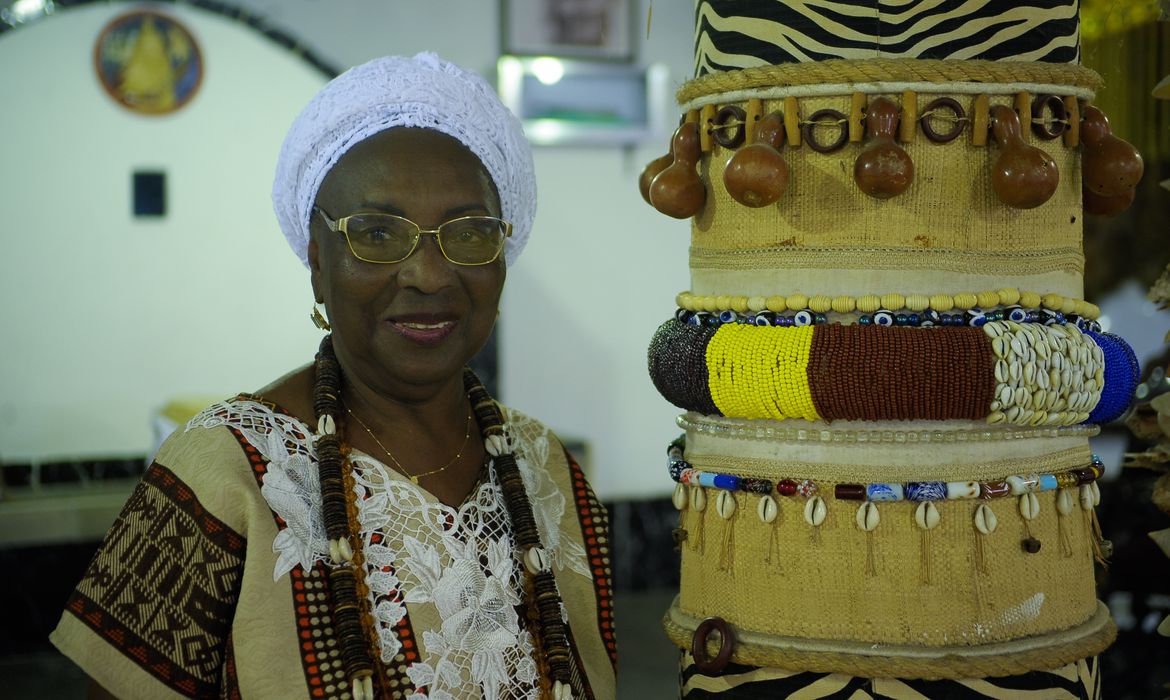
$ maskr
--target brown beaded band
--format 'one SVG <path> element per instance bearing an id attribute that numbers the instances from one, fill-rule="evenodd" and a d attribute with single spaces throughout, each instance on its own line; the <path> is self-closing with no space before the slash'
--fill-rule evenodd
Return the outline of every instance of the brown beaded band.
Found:
<path id="1" fill-rule="evenodd" d="M 813 336 L 808 369 L 809 383 L 814 403 L 824 417 L 848 417 L 853 420 L 898 420 L 907 417 L 930 420 L 987 418 L 996 387 L 993 370 L 995 360 L 983 331 L 977 328 L 953 328 L 943 332 L 914 332 L 879 335 L 866 327 L 831 325 L 819 329 Z"/>

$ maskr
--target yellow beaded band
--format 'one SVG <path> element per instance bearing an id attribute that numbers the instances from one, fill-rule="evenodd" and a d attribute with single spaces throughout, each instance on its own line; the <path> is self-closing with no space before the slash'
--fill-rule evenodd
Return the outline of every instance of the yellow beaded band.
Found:
<path id="1" fill-rule="evenodd" d="M 761 333 L 754 326 L 730 325 L 714 334 L 707 346 L 706 357 L 711 398 L 722 414 L 747 418 L 767 418 L 778 420 L 793 418 L 816 420 L 821 419 L 814 405 L 807 372 L 814 328 L 810 326 L 789 329 L 780 333 Z"/>
<path id="2" fill-rule="evenodd" d="M 861 297 L 793 294 L 789 295 L 755 296 L 725 295 L 697 295 L 688 291 L 679 293 L 675 299 L 679 307 L 692 311 L 716 312 L 730 310 L 740 313 L 767 311 L 775 312 L 809 310 L 815 313 L 872 313 L 881 309 L 920 311 L 931 309 L 939 312 L 1016 305 L 1028 309 L 1042 308 L 1080 316 L 1091 321 L 1100 317 L 1100 307 L 1084 300 L 1053 293 L 1043 293 L 1006 288 L 979 292 L 941 293 L 932 295 L 889 293 L 881 295 L 869 294 Z"/>

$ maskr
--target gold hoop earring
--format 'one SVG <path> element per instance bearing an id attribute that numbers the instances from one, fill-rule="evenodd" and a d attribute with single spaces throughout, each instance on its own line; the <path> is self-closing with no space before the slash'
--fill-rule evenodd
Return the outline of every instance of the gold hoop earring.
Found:
<path id="1" fill-rule="evenodd" d="M 316 327 L 327 332 L 331 330 L 331 326 L 316 304 L 314 304 L 310 318 Z"/>

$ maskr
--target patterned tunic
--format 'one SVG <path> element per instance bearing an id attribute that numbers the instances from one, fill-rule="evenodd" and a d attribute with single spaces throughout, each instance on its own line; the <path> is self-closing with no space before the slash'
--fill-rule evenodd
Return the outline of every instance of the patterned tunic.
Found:
<path id="1" fill-rule="evenodd" d="M 207 408 L 167 441 L 119 516 L 70 601 L 51 640 L 105 688 L 122 698 L 217 697 L 349 698 L 330 613 L 328 571 L 329 548 L 322 518 L 312 430 L 273 405 L 241 397 Z M 480 482 L 458 508 L 449 507 L 380 462 L 355 450 L 351 455 L 357 516 L 378 671 L 375 688 L 380 697 L 513 699 L 536 697 L 534 644 L 526 623 L 522 571 L 490 460 Z M 551 556 L 585 696 L 612 699 L 616 665 L 606 517 L 576 464 L 546 427 L 516 411 L 503 412 L 543 541 Z"/>

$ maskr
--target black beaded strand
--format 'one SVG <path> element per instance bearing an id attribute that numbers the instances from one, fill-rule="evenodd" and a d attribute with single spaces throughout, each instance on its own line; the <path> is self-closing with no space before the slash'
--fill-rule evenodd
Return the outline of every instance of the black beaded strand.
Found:
<path id="1" fill-rule="evenodd" d="M 330 334 L 322 339 L 316 359 L 313 398 L 315 416 L 318 421 L 318 436 L 314 444 L 317 455 L 322 501 L 322 514 L 330 542 L 332 565 L 329 575 L 334 624 L 340 643 L 343 667 L 356 700 L 372 700 L 372 680 L 374 664 L 370 654 L 362 619 L 362 600 L 358 590 L 358 576 L 349 545 L 350 527 L 343 473 L 349 466 L 339 438 L 338 422 L 343 413 L 340 399 L 341 381 L 340 367 L 334 354 Z M 342 555 L 342 547 L 349 556 Z"/>
<path id="2" fill-rule="evenodd" d="M 522 553 L 529 590 L 535 604 L 530 616 L 539 627 L 534 636 L 542 650 L 553 686 L 550 690 L 555 700 L 569 697 L 576 676 L 565 624 L 561 617 L 562 601 L 555 580 L 543 551 L 532 508 L 510 445 L 506 441 L 503 429 L 503 419 L 499 409 L 475 374 L 469 368 L 464 371 L 464 386 L 483 432 L 485 445 L 494 458 L 495 470 L 512 526 L 513 536 Z"/>

